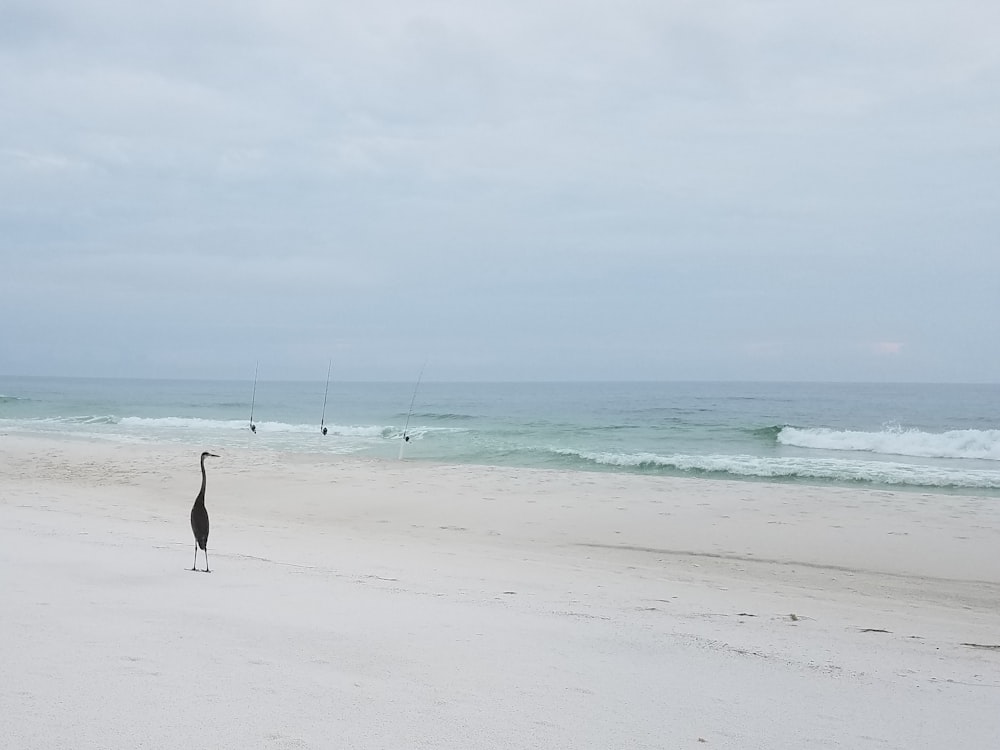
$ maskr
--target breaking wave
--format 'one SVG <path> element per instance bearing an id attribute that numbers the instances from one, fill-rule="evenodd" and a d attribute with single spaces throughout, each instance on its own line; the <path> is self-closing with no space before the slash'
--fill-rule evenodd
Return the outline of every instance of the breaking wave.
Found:
<path id="1" fill-rule="evenodd" d="M 230 420 L 214 420 L 197 418 L 175 417 L 149 418 L 141 417 L 129 417 L 121 419 L 121 425 L 140 428 L 190 430 L 205 431 L 245 431 L 248 427 L 248 419 Z M 326 423 L 328 434 L 349 437 L 363 437 L 367 438 L 386 437 L 394 429 L 375 425 L 338 425 Z M 318 424 L 295 424 L 272 421 L 255 421 L 258 434 L 277 433 L 312 433 L 318 431 Z"/>
<path id="2" fill-rule="evenodd" d="M 434 421 L 467 421 L 477 419 L 473 415 L 461 413 L 448 413 L 426 412 L 416 412 L 409 416 L 415 419 L 422 419 Z"/>
<path id="3" fill-rule="evenodd" d="M 738 478 L 821 480 L 935 488 L 1000 489 L 1000 471 L 965 469 L 906 464 L 900 462 L 788 457 L 763 457 L 747 455 L 691 455 L 681 454 L 662 456 L 650 453 L 618 453 L 578 451 L 554 448 L 553 453 L 580 460 L 585 464 L 659 473 L 726 476 Z"/>
<path id="4" fill-rule="evenodd" d="M 776 438 L 778 443 L 789 446 L 837 451 L 871 452 L 880 454 L 926 458 L 950 458 L 1000 461 L 1000 430 L 955 430 L 939 433 L 931 433 L 914 429 L 888 428 L 876 432 L 856 431 L 842 431 L 823 428 L 804 429 L 784 426 L 778 433 Z"/>
<path id="5" fill-rule="evenodd" d="M 87 425 L 114 425 L 119 424 L 118 418 L 113 415 L 79 415 L 81 416 L 61 417 L 47 417 L 25 420 L 26 423 L 34 423 L 44 425 L 68 425 L 72 426 Z"/>

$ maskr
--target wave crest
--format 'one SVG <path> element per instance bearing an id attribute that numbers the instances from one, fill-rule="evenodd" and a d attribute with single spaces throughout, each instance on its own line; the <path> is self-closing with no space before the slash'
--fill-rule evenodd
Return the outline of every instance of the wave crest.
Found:
<path id="1" fill-rule="evenodd" d="M 113 415 L 83 415 L 81 416 L 59 417 L 45 417 L 30 421 L 35 421 L 42 424 L 94 425 L 115 425 L 119 423 L 119 419 Z"/>
<path id="2" fill-rule="evenodd" d="M 1000 461 L 1000 430 L 956 430 L 939 433 L 930 433 L 914 429 L 888 428 L 876 432 L 837 430 L 822 428 L 805 428 L 784 427 L 777 435 L 777 442 L 788 446 L 836 451 L 868 452 L 889 455 L 908 456 L 924 458 L 952 458 Z"/>
<path id="3" fill-rule="evenodd" d="M 763 457 L 747 455 L 690 455 L 682 454 L 663 456 L 650 453 L 625 454 L 576 451 L 558 448 L 554 453 L 578 458 L 587 463 L 656 472 L 659 471 L 709 475 L 778 480 L 828 480 L 889 485 L 902 485 L 935 488 L 976 489 L 1000 489 L 1000 471 L 957 469 L 907 464 L 897 462 L 785 457 Z"/>
<path id="4" fill-rule="evenodd" d="M 449 412 L 442 413 L 432 412 L 417 412 L 410 415 L 412 418 L 432 420 L 433 421 L 467 421 L 476 419 L 476 417 L 469 414 Z"/>

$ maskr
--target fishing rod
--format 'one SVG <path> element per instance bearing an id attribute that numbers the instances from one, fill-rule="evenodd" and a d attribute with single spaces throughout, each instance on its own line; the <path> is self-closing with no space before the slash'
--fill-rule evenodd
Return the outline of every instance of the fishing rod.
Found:
<path id="1" fill-rule="evenodd" d="M 329 363 L 326 384 L 326 388 L 324 396 L 323 407 L 321 419 L 321 435 L 326 436 L 328 431 L 324 424 L 325 420 L 325 411 L 326 407 L 330 380 L 330 376 L 332 369 L 332 358 Z"/>
<path id="2" fill-rule="evenodd" d="M 411 401 L 405 423 L 399 450 L 399 459 L 402 459 L 403 451 L 405 444 L 409 442 L 410 438 L 407 432 L 410 419 L 412 413 L 416 395 L 419 387 L 426 364 L 426 361 L 421 369 L 412 394 Z"/>
<path id="3" fill-rule="evenodd" d="M 255 395 L 259 365 L 259 360 L 255 365 L 255 373 L 254 377 L 252 395 L 250 415 L 249 426 L 252 433 L 256 434 L 256 426 L 253 420 L 253 415 L 255 400 Z"/>

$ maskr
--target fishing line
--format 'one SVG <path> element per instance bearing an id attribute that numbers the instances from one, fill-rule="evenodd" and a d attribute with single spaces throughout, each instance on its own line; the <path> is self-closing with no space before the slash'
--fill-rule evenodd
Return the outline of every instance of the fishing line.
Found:
<path id="1" fill-rule="evenodd" d="M 324 437 L 327 433 L 327 429 L 324 425 L 325 421 L 325 411 L 326 407 L 330 380 L 330 376 L 332 369 L 332 358 L 329 363 L 326 384 L 326 388 L 324 396 L 323 407 L 321 419 L 321 432 Z"/>
<path id="2" fill-rule="evenodd" d="M 253 416 L 255 400 L 255 395 L 259 365 L 259 360 L 255 365 L 255 373 L 254 377 L 252 395 L 250 415 L 249 426 L 252 433 L 256 434 L 256 426 L 253 420 Z"/>
<path id="3" fill-rule="evenodd" d="M 412 413 L 416 395 L 421 381 L 424 370 L 426 366 L 426 360 L 421 369 L 412 394 L 411 401 L 407 415 L 400 445 L 399 455 L 399 459 L 402 458 L 404 446 L 410 439 L 407 433 L 409 423 Z"/>

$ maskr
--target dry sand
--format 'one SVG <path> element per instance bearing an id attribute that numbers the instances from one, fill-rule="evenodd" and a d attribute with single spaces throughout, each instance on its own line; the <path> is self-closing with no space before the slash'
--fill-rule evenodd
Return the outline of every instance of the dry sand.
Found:
<path id="1" fill-rule="evenodd" d="M 249 448 L 209 460 L 210 574 L 190 572 L 194 545 L 187 517 L 199 484 L 198 447 L 131 445 L 0 435 L 0 746 L 12 748 L 854 748 L 996 748 L 1000 739 L 1000 500 L 989 498 L 767 484 L 296 456 Z"/>

